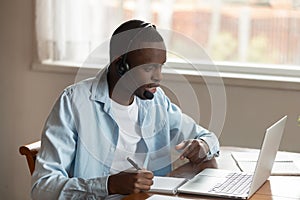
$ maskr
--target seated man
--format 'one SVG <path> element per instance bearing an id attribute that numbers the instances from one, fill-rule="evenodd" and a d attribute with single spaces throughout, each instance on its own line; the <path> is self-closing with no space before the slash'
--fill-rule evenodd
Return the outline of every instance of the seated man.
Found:
<path id="1" fill-rule="evenodd" d="M 113 194 L 125 194 L 136 193 L 149 190 L 154 175 L 164 176 L 170 172 L 172 163 L 170 152 L 172 148 L 182 150 L 181 159 L 187 158 L 193 163 L 198 164 L 217 155 L 219 150 L 219 143 L 217 137 L 212 133 L 198 125 L 189 117 L 181 112 L 179 108 L 170 101 L 159 86 L 162 79 L 162 67 L 166 60 L 166 50 L 164 41 L 154 25 L 137 20 L 130 20 L 119 26 L 114 32 L 110 41 L 110 64 L 94 77 L 77 83 L 66 88 L 62 93 L 55 104 L 45 124 L 41 140 L 41 148 L 37 157 L 35 170 L 32 177 L 32 199 L 101 199 Z M 127 160 L 128 156 L 142 168 L 138 170 L 127 170 L 133 166 Z"/>

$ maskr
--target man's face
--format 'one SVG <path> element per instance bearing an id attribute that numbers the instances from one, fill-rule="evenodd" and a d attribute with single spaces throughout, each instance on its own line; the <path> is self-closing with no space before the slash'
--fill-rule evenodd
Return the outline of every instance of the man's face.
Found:
<path id="1" fill-rule="evenodd" d="M 154 94 L 156 92 L 156 88 L 160 86 L 160 83 L 162 79 L 162 74 L 161 72 L 163 64 L 166 62 L 166 51 L 163 43 L 157 42 L 153 48 L 146 48 L 137 50 L 129 53 L 127 57 L 127 61 L 131 69 L 126 73 L 129 77 L 127 85 L 133 93 L 135 95 L 142 99 L 148 99 L 144 95 L 145 90 Z"/>

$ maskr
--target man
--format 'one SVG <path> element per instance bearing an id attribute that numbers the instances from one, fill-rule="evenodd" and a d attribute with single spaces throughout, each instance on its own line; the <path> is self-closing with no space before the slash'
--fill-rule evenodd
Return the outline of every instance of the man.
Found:
<path id="1" fill-rule="evenodd" d="M 164 42 L 154 25 L 137 20 L 130 20 L 119 26 L 114 32 L 110 42 L 110 64 L 95 77 L 77 83 L 65 89 L 54 106 L 48 118 L 43 131 L 41 148 L 36 161 L 36 167 L 32 179 L 32 199 L 98 199 L 114 194 L 127 194 L 150 190 L 154 175 L 165 175 L 171 171 L 171 148 L 182 150 L 181 159 L 187 158 L 194 163 L 200 163 L 218 154 L 219 144 L 216 136 L 198 125 L 190 118 L 181 112 L 179 108 L 171 102 L 159 87 L 162 79 L 162 67 L 166 60 L 166 50 Z M 144 169 L 136 170 L 129 169 L 133 166 L 127 161 L 128 156 Z"/>

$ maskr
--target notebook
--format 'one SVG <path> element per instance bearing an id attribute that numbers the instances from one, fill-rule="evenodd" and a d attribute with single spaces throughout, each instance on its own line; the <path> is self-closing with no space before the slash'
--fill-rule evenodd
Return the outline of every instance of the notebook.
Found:
<path id="1" fill-rule="evenodd" d="M 150 192 L 162 193 L 171 194 L 176 194 L 177 192 L 178 187 L 185 183 L 188 179 L 185 178 L 169 177 L 154 176 L 153 180 L 153 184 L 150 189 Z"/>
<path id="2" fill-rule="evenodd" d="M 285 116 L 278 121 L 266 130 L 264 139 L 263 141 L 254 173 L 248 173 L 240 172 L 218 169 L 211 169 L 207 168 L 178 188 L 178 192 L 182 193 L 186 193 L 220 197 L 231 198 L 247 199 L 251 197 L 264 183 L 270 176 L 275 157 L 279 147 L 287 118 L 287 116 Z"/>
<path id="3" fill-rule="evenodd" d="M 155 194 L 146 199 L 149 200 L 186 200 L 186 198 L 176 197 L 178 196 L 173 196 L 161 195 Z"/>
<path id="4" fill-rule="evenodd" d="M 291 156 L 289 156 L 289 153 L 280 151 L 281 152 L 277 152 L 273 166 L 271 173 L 271 175 L 286 176 L 300 176 L 300 169 L 296 164 Z M 253 173 L 255 169 L 256 163 L 258 159 L 259 151 L 255 151 L 251 152 L 232 152 L 231 155 L 232 157 L 235 161 L 240 170 L 244 172 Z"/>

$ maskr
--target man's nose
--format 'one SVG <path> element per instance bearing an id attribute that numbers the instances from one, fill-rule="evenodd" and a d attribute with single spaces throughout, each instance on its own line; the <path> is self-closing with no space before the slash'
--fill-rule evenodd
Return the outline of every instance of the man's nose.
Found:
<path id="1" fill-rule="evenodd" d="M 156 66 L 153 73 L 152 78 L 152 79 L 154 82 L 158 82 L 159 84 L 160 80 L 161 82 L 163 78 L 162 71 L 162 66 Z"/>

